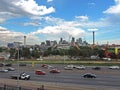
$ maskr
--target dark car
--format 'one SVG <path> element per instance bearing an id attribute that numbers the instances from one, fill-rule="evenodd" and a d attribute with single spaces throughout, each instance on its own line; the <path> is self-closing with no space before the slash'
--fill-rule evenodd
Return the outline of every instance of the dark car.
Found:
<path id="1" fill-rule="evenodd" d="M 6 63 L 5 66 L 12 66 L 12 64 L 10 63 Z"/>
<path id="2" fill-rule="evenodd" d="M 19 75 L 13 75 L 12 74 L 11 79 L 16 79 L 25 80 L 29 80 L 30 79 L 30 75 L 29 75 L 24 72 Z"/>
<path id="3" fill-rule="evenodd" d="M 24 63 L 19 63 L 19 66 L 28 66 Z"/>
<path id="4" fill-rule="evenodd" d="M 4 63 L 0 63 L 0 67 L 3 67 L 4 65 Z"/>
<path id="5" fill-rule="evenodd" d="M 99 67 L 94 67 L 91 69 L 96 70 L 101 70 L 101 68 Z"/>
<path id="6" fill-rule="evenodd" d="M 87 73 L 82 76 L 85 78 L 96 78 L 96 75 L 91 73 Z"/>

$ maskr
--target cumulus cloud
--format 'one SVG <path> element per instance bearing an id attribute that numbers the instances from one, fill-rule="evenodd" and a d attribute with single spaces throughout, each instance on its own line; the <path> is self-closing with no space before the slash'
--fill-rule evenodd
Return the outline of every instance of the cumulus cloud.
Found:
<path id="1" fill-rule="evenodd" d="M 74 25 L 72 26 L 71 22 L 64 22 L 63 24 L 52 26 L 48 26 L 42 29 L 39 29 L 35 32 L 30 33 L 31 35 L 40 34 L 45 35 L 47 39 L 48 36 L 50 40 L 50 37 L 54 37 L 54 40 L 56 40 L 61 37 L 69 37 L 70 35 L 76 37 L 82 37 L 84 35 L 85 31 L 84 30 L 80 28 L 74 27 Z"/>
<path id="2" fill-rule="evenodd" d="M 111 14 L 119 14 L 120 16 L 120 0 L 115 0 L 115 5 L 110 7 L 110 8 L 105 11 L 104 12 L 104 13 Z"/>
<path id="3" fill-rule="evenodd" d="M 115 5 L 112 6 L 103 12 L 104 13 L 108 15 L 107 18 L 105 18 L 102 20 L 112 25 L 120 25 L 120 0 L 113 0 L 115 1 Z"/>
<path id="4" fill-rule="evenodd" d="M 93 22 L 89 21 L 89 20 L 88 16 L 76 16 L 74 20 L 70 21 L 66 21 L 62 19 L 53 17 L 47 17 L 49 16 L 43 18 L 45 22 L 46 21 L 48 24 L 48 25 L 38 29 L 37 31 L 29 33 L 31 34 L 29 35 L 37 35 L 42 36 L 40 35 L 44 36 L 44 38 L 52 39 L 57 40 L 61 37 L 68 37 L 69 35 L 74 37 L 77 38 L 83 37 L 86 36 L 87 32 L 91 30 L 91 31 L 95 31 L 99 30 L 98 28 L 107 26 L 106 24 L 102 22 L 102 20 L 98 22 Z"/>
<path id="5" fill-rule="evenodd" d="M 49 14 L 55 12 L 55 11 L 54 7 L 50 7 L 46 8 L 48 7 L 42 5 L 38 5 L 35 1 L 36 0 L 0 0 L 0 17 L 3 18 L 9 19 L 10 18 L 20 17 L 21 15 L 21 17 L 24 16 L 22 17 L 27 16 L 32 16 L 30 17 L 34 16 L 37 16 Z"/>
<path id="6" fill-rule="evenodd" d="M 0 27 L 0 32 L 3 31 L 7 31 L 7 29 L 1 26 Z"/>
<path id="7" fill-rule="evenodd" d="M 33 0 L 26 0 L 28 1 L 24 0 L 20 0 L 19 2 L 13 2 L 14 5 L 19 7 L 25 11 L 31 14 L 36 15 L 43 15 L 48 14 L 55 11 L 56 10 L 52 7 L 47 8 L 46 6 L 40 6 Z"/>
<path id="8" fill-rule="evenodd" d="M 75 18 L 80 20 L 81 21 L 88 21 L 89 17 L 88 19 L 88 16 L 75 16 Z"/>
<path id="9" fill-rule="evenodd" d="M 5 45 L 3 44 L 7 45 L 7 43 L 15 42 L 19 42 L 18 41 L 22 43 L 23 45 L 24 41 L 24 36 L 28 37 L 27 38 L 27 44 L 31 45 L 36 44 L 40 44 L 40 39 L 36 36 L 32 35 L 32 36 L 28 34 L 23 34 L 25 33 L 11 31 L 6 28 L 5 28 L 1 26 L 0 27 L 0 43 L 1 41 L 0 45 Z"/>

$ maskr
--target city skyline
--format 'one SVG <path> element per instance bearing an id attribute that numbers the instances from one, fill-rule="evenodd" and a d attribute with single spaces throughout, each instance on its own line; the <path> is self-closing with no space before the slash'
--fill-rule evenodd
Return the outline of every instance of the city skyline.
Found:
<path id="1" fill-rule="evenodd" d="M 109 42 L 109 44 L 120 44 L 120 37 L 119 33 L 120 25 L 120 0 L 68 0 L 1 0 L 0 7 L 0 44 L 2 45 L 11 42 L 15 42 L 17 41 L 24 42 L 24 36 L 26 36 L 26 44 L 38 44 L 46 40 L 58 40 L 58 42 L 61 37 L 64 39 L 68 41 L 72 37 L 78 38 L 82 38 L 92 45 L 93 41 L 93 38 L 92 31 L 95 31 L 95 43 L 102 44 Z"/>

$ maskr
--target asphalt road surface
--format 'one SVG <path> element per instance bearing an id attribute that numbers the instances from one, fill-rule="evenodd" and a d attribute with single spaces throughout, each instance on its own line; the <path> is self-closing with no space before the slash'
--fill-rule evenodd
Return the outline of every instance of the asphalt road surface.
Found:
<path id="1" fill-rule="evenodd" d="M 54 67 L 60 70 L 61 72 L 62 73 L 53 74 L 49 73 L 50 69 L 45 68 L 41 67 L 41 64 L 36 64 L 33 68 L 31 64 L 26 65 L 28 66 L 20 66 L 19 69 L 19 73 L 23 72 L 27 72 L 26 73 L 31 75 L 31 81 L 45 82 L 47 82 L 45 83 L 50 82 L 58 84 L 59 83 L 69 84 L 84 85 L 88 85 L 86 86 L 90 85 L 104 87 L 116 87 L 120 88 L 120 70 L 112 70 L 108 68 L 110 67 L 106 66 L 101 66 L 101 70 L 95 70 L 91 69 L 95 66 L 87 66 L 85 70 L 79 70 L 75 69 L 71 70 L 64 70 L 64 65 L 51 65 Z M 0 78 L 10 78 L 10 76 L 18 73 L 18 72 L 17 68 L 18 69 L 17 65 L 11 65 L 17 70 L 13 71 L 10 71 L 6 73 L 0 72 Z M 83 74 L 85 74 L 86 73 L 91 73 L 96 74 L 97 78 L 83 78 Z M 42 70 L 46 72 L 46 75 L 36 75 L 35 72 L 36 69 L 38 69 Z M 4 68 L 8 68 L 4 66 L 5 67 L 0 67 L 1 69 Z"/>

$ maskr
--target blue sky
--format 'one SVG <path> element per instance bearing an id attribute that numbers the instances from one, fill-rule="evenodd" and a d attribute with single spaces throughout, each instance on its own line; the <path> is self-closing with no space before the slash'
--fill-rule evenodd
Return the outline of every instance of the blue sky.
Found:
<path id="1" fill-rule="evenodd" d="M 1 45 L 3 45 L 9 42 L 20 41 L 22 43 L 25 35 L 27 38 L 27 44 L 40 44 L 40 42 L 42 42 L 46 40 L 56 40 L 58 41 L 61 37 L 66 40 L 69 41 L 70 37 L 81 38 L 91 44 L 92 44 L 92 31 L 95 31 L 95 43 L 98 44 L 106 44 L 107 42 L 110 44 L 120 44 L 120 15 L 120 0 L 1 0 L 0 3 L 0 39 Z"/>

